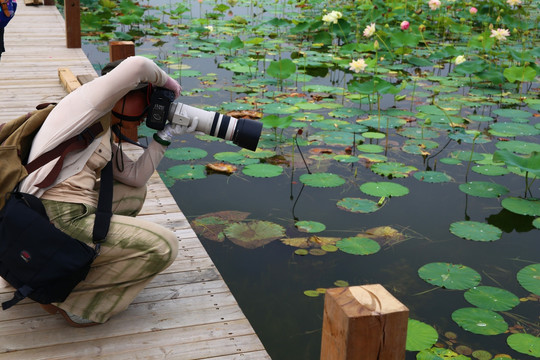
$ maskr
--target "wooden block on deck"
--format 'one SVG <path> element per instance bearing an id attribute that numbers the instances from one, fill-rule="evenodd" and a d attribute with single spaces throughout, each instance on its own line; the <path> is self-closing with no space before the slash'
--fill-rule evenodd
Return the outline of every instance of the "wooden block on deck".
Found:
<path id="1" fill-rule="evenodd" d="M 69 68 L 59 68 L 58 71 L 58 75 L 60 79 L 62 85 L 68 94 L 69 93 L 70 93 L 76 89 L 81 86 L 77 78 L 72 72 Z"/>
<path id="2" fill-rule="evenodd" d="M 97 77 L 96 76 L 91 74 L 88 74 L 84 75 L 77 75 L 77 80 L 78 80 L 80 84 L 84 84 L 93 80 Z"/>
<path id="3" fill-rule="evenodd" d="M 343 288 L 327 289 L 325 296 L 321 349 L 321 359 L 346 360 L 358 359 L 367 360 L 401 360 L 405 358 L 406 335 L 409 310 L 389 293 L 383 286 L 377 284 Z"/>

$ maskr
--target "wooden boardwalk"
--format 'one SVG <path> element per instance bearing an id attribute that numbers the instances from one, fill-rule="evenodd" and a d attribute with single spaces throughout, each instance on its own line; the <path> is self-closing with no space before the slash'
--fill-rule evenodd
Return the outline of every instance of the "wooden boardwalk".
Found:
<path id="1" fill-rule="evenodd" d="M 194 232 L 156 172 L 149 182 L 148 196 L 140 217 L 161 224 L 175 232 L 179 240 L 179 255 L 171 267 L 154 279 L 126 311 L 100 326 L 80 329 L 69 327 L 59 315 L 49 315 L 34 302 L 27 300 L 6 311 L 0 311 L 0 359 L 176 359 L 270 359 L 266 351 Z M 58 101 L 66 94 L 60 83 L 57 72 L 59 67 L 69 67 L 75 75 L 97 75 L 81 49 L 67 49 L 63 18 L 54 6 L 25 6 L 21 0 L 16 15 L 5 31 L 6 52 L 2 56 L 0 63 L 0 123 L 4 122 L 32 110 L 37 103 Z M 13 290 L 0 278 L 0 302 L 11 298 Z"/>

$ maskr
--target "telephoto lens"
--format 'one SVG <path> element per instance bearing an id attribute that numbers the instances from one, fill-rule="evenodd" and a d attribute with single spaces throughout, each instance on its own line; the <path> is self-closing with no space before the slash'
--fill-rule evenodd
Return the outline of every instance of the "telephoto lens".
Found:
<path id="1" fill-rule="evenodd" d="M 238 146 L 250 150 L 255 151 L 262 131 L 262 123 L 251 119 L 239 119 L 218 113 L 204 110 L 177 102 L 172 102 L 174 95 L 169 89 L 158 88 L 153 91 L 147 117 L 147 126 L 153 129 L 159 130 L 163 129 L 166 120 L 174 124 L 190 127 L 195 118 L 197 123 L 195 131 L 197 131 L 226 140 L 231 141 Z"/>

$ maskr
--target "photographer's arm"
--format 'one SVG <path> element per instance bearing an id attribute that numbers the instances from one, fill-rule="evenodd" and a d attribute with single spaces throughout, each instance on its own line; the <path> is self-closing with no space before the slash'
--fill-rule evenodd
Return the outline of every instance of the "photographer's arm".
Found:
<path id="1" fill-rule="evenodd" d="M 113 154 L 113 164 L 118 164 L 123 163 L 123 171 L 120 171 L 117 166 L 113 166 L 113 175 L 114 179 L 129 186 L 138 187 L 144 186 L 150 178 L 163 157 L 166 148 L 158 143 L 153 141 L 139 158 L 135 162 L 131 159 L 114 144 L 112 148 Z"/>

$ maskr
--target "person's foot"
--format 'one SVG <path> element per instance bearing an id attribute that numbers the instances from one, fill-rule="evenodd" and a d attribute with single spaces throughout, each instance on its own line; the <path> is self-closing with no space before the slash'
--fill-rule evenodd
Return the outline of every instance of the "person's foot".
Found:
<path id="1" fill-rule="evenodd" d="M 83 318 L 77 315 L 69 313 L 51 304 L 40 304 L 41 307 L 46 311 L 51 314 L 55 314 L 59 313 L 66 321 L 70 326 L 75 327 L 87 327 L 101 324 L 100 323 L 94 322 L 88 319 Z"/>

